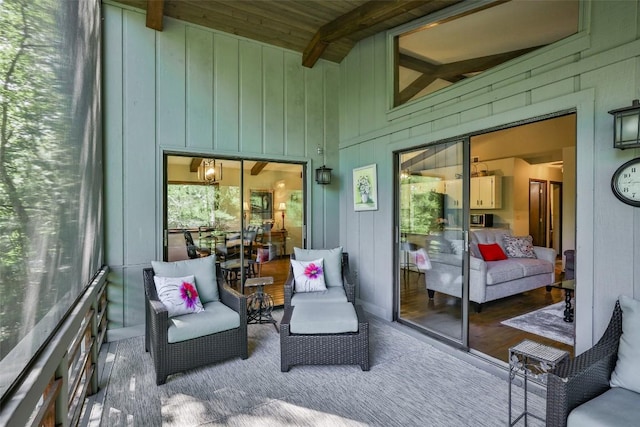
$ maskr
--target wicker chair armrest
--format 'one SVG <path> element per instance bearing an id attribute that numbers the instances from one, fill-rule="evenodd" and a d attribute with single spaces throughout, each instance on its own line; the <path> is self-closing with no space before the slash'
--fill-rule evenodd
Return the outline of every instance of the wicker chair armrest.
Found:
<path id="1" fill-rule="evenodd" d="M 349 263 L 348 254 L 343 252 L 342 273 L 343 285 L 348 301 L 355 304 L 355 283 L 352 276 Z"/>
<path id="2" fill-rule="evenodd" d="M 168 312 L 166 306 L 161 301 L 148 299 L 147 302 L 149 309 L 148 313 L 149 313 L 148 323 L 150 345 L 157 350 L 160 346 L 165 345 L 168 341 Z"/>
<path id="3" fill-rule="evenodd" d="M 343 276 L 343 284 L 346 295 L 347 296 L 347 300 L 352 303 L 355 303 L 355 285 L 354 283 L 349 276 Z"/>
<path id="4" fill-rule="evenodd" d="M 246 301 L 247 297 L 241 294 L 237 290 L 230 288 L 227 284 L 221 285 L 219 283 L 219 291 L 220 301 L 225 305 L 229 307 L 235 311 L 246 316 Z"/>
<path id="5" fill-rule="evenodd" d="M 549 374 L 547 380 L 547 426 L 565 426 L 568 415 L 574 408 L 586 402 L 603 393 L 609 389 L 609 380 L 617 359 L 617 351 L 612 351 L 605 355 L 592 353 L 589 351 L 558 367 L 555 372 Z"/>
<path id="6" fill-rule="evenodd" d="M 621 311 L 617 302 L 613 316 L 608 327 L 603 336 L 595 346 L 571 360 L 560 365 L 547 376 L 547 426 L 556 427 L 564 427 L 569 413 L 578 406 L 605 392 L 610 388 L 609 384 L 610 376 L 616 365 L 619 339 L 621 328 Z"/>
<path id="7" fill-rule="evenodd" d="M 284 285 L 284 307 L 287 308 L 291 306 L 291 300 L 293 296 L 294 290 L 294 279 L 291 266 L 289 266 L 289 270 L 287 278 Z"/>

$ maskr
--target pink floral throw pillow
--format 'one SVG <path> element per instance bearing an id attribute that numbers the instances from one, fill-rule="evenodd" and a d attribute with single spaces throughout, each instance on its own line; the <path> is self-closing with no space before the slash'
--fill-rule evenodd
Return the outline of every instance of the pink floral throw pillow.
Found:
<path id="1" fill-rule="evenodd" d="M 167 309 L 169 317 L 172 317 L 185 314 L 198 313 L 204 311 L 198 292 L 195 285 L 194 275 L 182 277 L 164 277 L 154 276 L 154 280 L 158 296 L 160 300 Z"/>
<path id="2" fill-rule="evenodd" d="M 292 259 L 291 261 L 295 284 L 295 292 L 310 292 L 323 291 L 327 290 L 325 281 L 323 264 L 324 260 L 322 258 L 312 261 L 300 261 Z"/>
<path id="3" fill-rule="evenodd" d="M 513 258 L 537 258 L 533 246 L 533 239 L 531 235 L 525 236 L 513 236 L 503 235 L 503 242 L 506 253 L 508 257 Z"/>

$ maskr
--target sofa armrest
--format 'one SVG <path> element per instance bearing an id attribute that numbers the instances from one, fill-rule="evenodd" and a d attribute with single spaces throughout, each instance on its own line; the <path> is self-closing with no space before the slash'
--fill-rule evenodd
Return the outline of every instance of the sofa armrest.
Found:
<path id="1" fill-rule="evenodd" d="M 543 247 L 535 246 L 533 248 L 537 258 L 545 260 L 550 262 L 554 264 L 556 260 L 556 253 L 555 249 Z"/>
<path id="2" fill-rule="evenodd" d="M 482 259 L 474 257 L 475 256 L 470 256 L 469 259 L 469 263 L 470 269 L 475 270 L 476 270 L 482 273 L 486 273 L 487 266 L 486 262 Z"/>

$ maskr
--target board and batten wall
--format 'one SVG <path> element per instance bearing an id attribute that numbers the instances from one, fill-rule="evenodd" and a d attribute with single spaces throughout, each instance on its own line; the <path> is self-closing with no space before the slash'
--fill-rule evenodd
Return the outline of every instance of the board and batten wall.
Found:
<path id="1" fill-rule="evenodd" d="M 640 209 L 625 205 L 615 198 L 610 189 L 611 175 L 620 164 L 640 155 L 640 149 L 621 151 L 612 148 L 612 117 L 609 110 L 629 105 L 634 98 L 640 98 L 640 7 L 638 1 L 594 1 L 581 4 L 581 33 L 499 66 L 494 69 L 423 98 L 394 109 L 390 109 L 391 59 L 388 36 L 382 33 L 359 42 L 340 65 L 342 92 L 340 100 L 340 169 L 350 178 L 348 170 L 375 162 L 378 168 L 379 210 L 356 213 L 353 208 L 353 192 L 351 180 L 341 193 L 340 241 L 350 254 L 353 270 L 357 274 L 358 298 L 367 310 L 390 320 L 393 315 L 394 287 L 393 152 L 561 111 L 575 111 L 577 140 L 575 170 L 564 170 L 576 177 L 576 276 L 578 283 L 576 310 L 576 350 L 581 353 L 600 337 L 610 317 L 614 302 L 620 293 L 640 298 Z"/>
<path id="2" fill-rule="evenodd" d="M 313 69 L 301 67 L 301 54 L 164 17 L 164 31 L 158 32 L 145 27 L 145 12 L 106 2 L 104 8 L 104 115 L 106 261 L 111 271 L 108 285 L 110 338 L 138 333 L 144 323 L 142 269 L 149 266 L 151 260 L 162 259 L 162 212 L 163 152 L 299 162 L 306 164 L 308 243 L 310 247 L 333 247 L 339 244 L 339 225 L 334 218 L 338 210 L 341 175 L 338 160 L 339 129 L 338 106 L 340 72 L 337 64 L 320 60 Z M 320 186 L 313 181 L 313 170 L 325 163 L 333 168 L 332 185 Z M 318 146 L 325 152 L 319 155 Z"/>

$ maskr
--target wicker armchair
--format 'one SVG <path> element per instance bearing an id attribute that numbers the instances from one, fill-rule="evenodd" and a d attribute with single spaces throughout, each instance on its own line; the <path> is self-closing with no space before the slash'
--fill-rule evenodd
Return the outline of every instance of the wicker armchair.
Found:
<path id="1" fill-rule="evenodd" d="M 347 301 L 355 304 L 355 285 L 352 278 L 349 266 L 349 260 L 348 253 L 342 252 L 342 271 L 343 285 L 347 300 Z M 288 275 L 284 287 L 284 307 L 287 308 L 291 307 L 291 301 L 295 291 L 293 271 L 292 267 L 290 266 Z M 291 259 L 295 259 L 295 254 L 290 254 Z"/>
<path id="2" fill-rule="evenodd" d="M 616 302 L 613 314 L 607 329 L 595 346 L 566 363 L 559 365 L 547 378 L 547 402 L 546 425 L 553 427 L 563 427 L 567 425 L 567 417 L 573 409 L 609 390 L 609 380 L 616 365 L 619 341 L 622 331 L 622 312 L 619 302 Z"/>
<path id="3" fill-rule="evenodd" d="M 165 383 L 168 375 L 180 372 L 233 357 L 238 356 L 246 360 L 248 356 L 247 339 L 247 318 L 246 297 L 227 286 L 222 277 L 219 265 L 216 269 L 219 296 L 222 303 L 240 314 L 240 327 L 188 340 L 172 343 L 168 343 L 168 329 L 170 322 L 166 308 L 158 298 L 153 278 L 155 273 L 151 267 L 143 270 L 145 294 L 145 350 L 151 353 L 156 373 L 156 383 L 160 385 Z"/>

